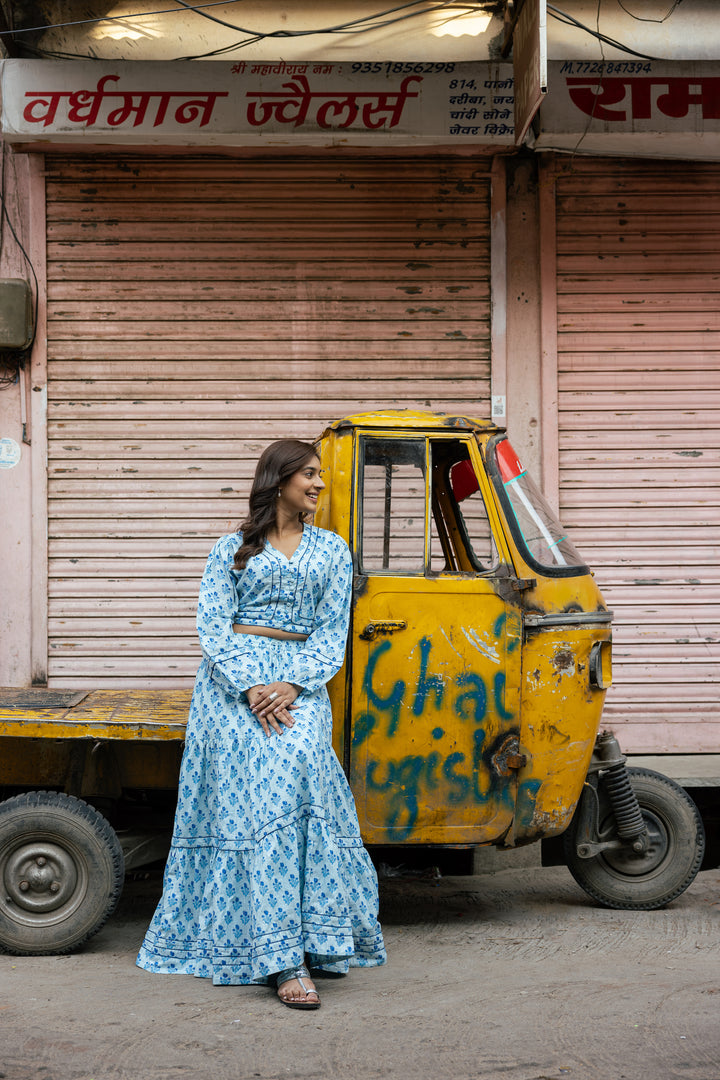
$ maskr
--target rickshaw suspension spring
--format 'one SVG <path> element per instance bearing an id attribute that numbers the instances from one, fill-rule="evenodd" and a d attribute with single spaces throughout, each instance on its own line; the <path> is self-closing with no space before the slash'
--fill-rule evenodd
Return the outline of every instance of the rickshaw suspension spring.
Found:
<path id="1" fill-rule="evenodd" d="M 602 776 L 608 797 L 615 817 L 619 837 L 624 840 L 632 839 L 641 835 L 646 828 L 637 798 L 631 784 L 625 763 L 623 761 L 609 766 Z"/>

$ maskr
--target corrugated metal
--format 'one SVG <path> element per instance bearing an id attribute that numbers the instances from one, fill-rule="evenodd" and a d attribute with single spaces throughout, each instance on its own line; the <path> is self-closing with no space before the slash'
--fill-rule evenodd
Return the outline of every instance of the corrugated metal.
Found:
<path id="1" fill-rule="evenodd" d="M 717 542 L 720 529 L 720 168 L 713 164 L 576 160 L 557 177 L 559 441 L 561 515 L 596 572 L 598 581 L 617 616 L 614 632 L 615 684 L 607 699 L 607 720 L 618 729 L 626 751 L 720 751 L 720 567 Z"/>
<path id="2" fill-rule="evenodd" d="M 194 610 L 199 576 L 211 542 L 243 517 L 253 464 L 266 442 L 281 436 L 315 437 L 327 421 L 352 412 L 391 405 L 489 414 L 489 162 L 464 158 L 156 159 L 55 157 L 48 159 L 49 585 L 49 679 L 51 687 L 189 685 L 197 664 Z"/>

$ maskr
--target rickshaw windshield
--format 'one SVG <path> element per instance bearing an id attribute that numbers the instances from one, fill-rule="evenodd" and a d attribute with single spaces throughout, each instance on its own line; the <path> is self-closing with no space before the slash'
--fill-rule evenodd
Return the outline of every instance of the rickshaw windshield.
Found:
<path id="1" fill-rule="evenodd" d="M 494 467 L 489 470 L 503 502 L 509 507 L 508 520 L 516 540 L 530 565 L 534 565 L 545 572 L 564 576 L 587 572 L 587 567 L 537 486 L 522 465 L 508 440 L 503 438 L 494 445 Z"/>

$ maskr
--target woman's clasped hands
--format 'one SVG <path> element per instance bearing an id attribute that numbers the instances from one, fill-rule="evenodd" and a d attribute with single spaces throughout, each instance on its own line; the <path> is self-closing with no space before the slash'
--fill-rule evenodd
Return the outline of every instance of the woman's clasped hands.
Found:
<path id="1" fill-rule="evenodd" d="M 273 730 L 280 735 L 284 727 L 291 728 L 295 722 L 291 712 L 295 707 L 293 703 L 302 689 L 285 681 L 277 681 L 264 685 L 260 684 L 252 687 L 245 692 L 252 712 L 256 717 L 268 737 Z"/>

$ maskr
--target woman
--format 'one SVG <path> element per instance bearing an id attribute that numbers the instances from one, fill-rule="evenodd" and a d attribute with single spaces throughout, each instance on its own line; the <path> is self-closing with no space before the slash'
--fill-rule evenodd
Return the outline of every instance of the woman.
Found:
<path id="1" fill-rule="evenodd" d="M 278 997 L 291 1008 L 319 1008 L 320 1000 L 306 964 L 319 974 L 343 974 L 351 966 L 376 966 L 386 959 L 377 913 L 377 876 L 361 841 L 353 798 L 331 744 L 332 720 L 326 683 L 342 665 L 348 628 L 352 575 L 350 552 L 341 537 L 306 523 L 324 486 L 314 446 L 288 438 L 270 445 L 260 458 L 251 491 L 248 516 L 238 533 L 221 537 L 210 554 L 201 585 L 197 621 L 203 658 L 196 680 L 188 724 L 172 846 L 165 873 L 163 895 L 137 959 L 138 965 L 153 972 L 195 974 L 222 984 L 264 983 L 277 986 Z"/>

